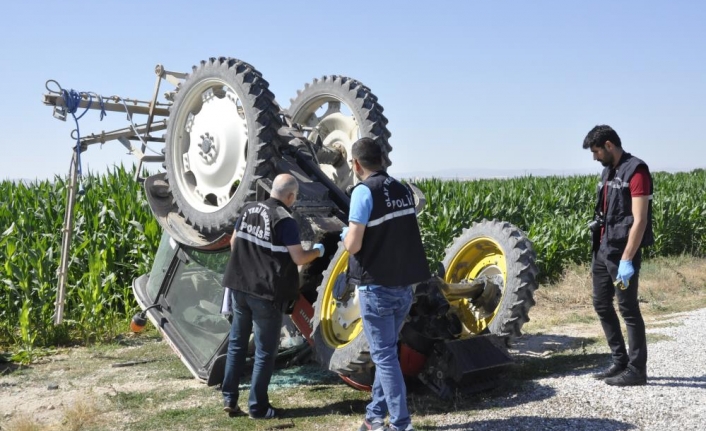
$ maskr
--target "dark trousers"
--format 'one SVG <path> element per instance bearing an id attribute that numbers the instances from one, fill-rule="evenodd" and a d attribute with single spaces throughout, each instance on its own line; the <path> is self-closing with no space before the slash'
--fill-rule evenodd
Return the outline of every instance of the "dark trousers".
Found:
<path id="1" fill-rule="evenodd" d="M 639 250 L 632 262 L 636 273 L 631 277 L 627 290 L 620 290 L 614 286 L 621 255 L 607 256 L 599 252 L 593 254 L 592 267 L 593 291 L 593 306 L 599 318 L 609 346 L 611 350 L 614 363 L 623 366 L 628 366 L 638 372 L 642 373 L 646 372 L 647 351 L 645 325 L 639 308 L 638 297 L 639 273 L 641 261 L 641 255 Z M 627 329 L 629 352 L 627 351 L 621 328 L 619 319 L 615 310 L 613 300 L 617 296 L 618 307 Z"/>
<path id="2" fill-rule="evenodd" d="M 260 416 L 266 413 L 270 405 L 267 391 L 274 369 L 279 343 L 283 317 L 280 307 L 275 307 L 272 301 L 261 299 L 240 291 L 232 291 L 232 302 L 233 320 L 229 337 L 229 342 L 222 391 L 225 401 L 232 405 L 238 404 L 240 378 L 245 370 L 250 333 L 254 333 L 255 353 L 248 404 L 249 413 Z"/>

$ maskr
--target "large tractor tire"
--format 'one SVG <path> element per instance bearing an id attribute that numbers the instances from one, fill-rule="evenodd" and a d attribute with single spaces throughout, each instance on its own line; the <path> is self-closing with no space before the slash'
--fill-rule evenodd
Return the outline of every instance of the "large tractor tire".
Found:
<path id="1" fill-rule="evenodd" d="M 245 202 L 254 198 L 254 186 L 256 179 L 269 175 L 271 167 L 269 162 L 276 150 L 273 143 L 281 126 L 278 107 L 261 74 L 252 65 L 237 59 L 220 57 L 201 62 L 178 88 L 170 113 L 165 139 L 165 164 L 167 180 L 178 211 L 201 232 L 213 233 L 231 229 L 235 221 L 237 209 Z"/>
<path id="2" fill-rule="evenodd" d="M 536 279 L 537 273 L 536 256 L 531 243 L 522 231 L 509 223 L 495 220 L 491 221 L 484 220 L 479 223 L 475 223 L 452 242 L 446 253 L 443 263 L 446 283 L 461 283 L 483 276 L 493 276 L 502 277 L 502 297 L 494 312 L 490 316 L 479 317 L 473 310 L 468 301 L 464 299 L 450 302 L 456 309 L 466 330 L 465 336 L 484 333 L 491 333 L 505 338 L 508 343 L 520 335 L 523 324 L 529 321 L 528 311 L 535 303 L 533 295 L 538 286 Z"/>
<path id="3" fill-rule="evenodd" d="M 356 182 L 351 163 L 351 145 L 360 138 L 367 137 L 374 139 L 382 147 L 385 165 L 390 166 L 389 152 L 393 149 L 388 141 L 391 134 L 387 128 L 388 119 L 383 115 L 383 107 L 379 104 L 375 95 L 363 84 L 351 78 L 333 75 L 316 79 L 298 92 L 287 111 L 293 122 L 302 125 L 310 142 L 319 142 L 324 146 L 341 152 L 343 158 L 334 164 L 321 164 L 321 169 L 343 190 Z"/>
<path id="4" fill-rule="evenodd" d="M 371 385 L 374 377 L 374 367 L 369 350 L 369 345 L 363 331 L 363 323 L 361 318 L 357 289 L 353 286 L 346 286 L 346 272 L 348 265 L 348 253 L 341 244 L 323 275 L 323 280 L 318 289 L 318 295 L 314 308 L 314 318 L 312 335 L 316 360 L 323 367 L 340 374 L 348 384 L 364 386 Z M 336 299 L 340 292 L 345 292 L 342 298 Z"/>

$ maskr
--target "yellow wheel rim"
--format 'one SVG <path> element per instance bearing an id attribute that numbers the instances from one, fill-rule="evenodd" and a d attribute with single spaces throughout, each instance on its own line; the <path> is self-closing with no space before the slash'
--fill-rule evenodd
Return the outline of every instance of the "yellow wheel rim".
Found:
<path id="1" fill-rule="evenodd" d="M 320 325 L 324 341 L 333 348 L 341 348 L 356 339 L 362 331 L 363 327 L 358 300 L 358 294 L 357 289 L 353 289 L 346 304 L 338 305 L 333 295 L 336 284 L 345 282 L 346 271 L 348 267 L 348 252 L 344 251 L 336 262 L 325 283 L 323 294 L 321 301 L 322 307 L 320 315 L 321 320 Z"/>
<path id="2" fill-rule="evenodd" d="M 502 275 L 503 283 L 503 296 L 505 293 L 504 286 L 507 280 L 506 259 L 502 247 L 493 239 L 486 237 L 479 237 L 465 244 L 455 255 L 446 269 L 445 279 L 446 283 L 459 283 L 465 280 L 472 280 L 480 276 Z M 468 300 L 463 299 L 450 302 L 451 306 L 456 308 L 463 323 L 471 334 L 478 334 L 485 330 L 498 313 L 500 304 L 489 317 L 477 319 L 471 310 L 471 306 Z"/>

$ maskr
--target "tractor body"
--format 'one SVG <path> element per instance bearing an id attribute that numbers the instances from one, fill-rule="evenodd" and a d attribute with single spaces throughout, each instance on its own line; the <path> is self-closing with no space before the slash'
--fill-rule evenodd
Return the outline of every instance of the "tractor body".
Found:
<path id="1" fill-rule="evenodd" d="M 212 385 L 222 382 L 230 323 L 221 310 L 224 287 L 220 284 L 229 254 L 229 241 L 239 209 L 246 202 L 268 198 L 274 176 L 287 172 L 299 180 L 299 198 L 293 209 L 305 249 L 315 242 L 325 244 L 326 256 L 300 268 L 300 297 L 282 330 L 280 357 L 286 366 L 312 358 L 356 388 L 370 388 L 374 378 L 374 366 L 362 328 L 356 288 L 345 281 L 349 255 L 339 241 L 340 230 L 348 224 L 349 190 L 356 181 L 351 168 L 351 146 L 359 137 L 371 137 L 383 148 L 385 166 L 391 165 L 388 123 L 377 97 L 359 81 L 343 76 L 326 76 L 306 85 L 291 101 L 289 109 L 281 109 L 260 71 L 239 59 L 220 57 L 203 61 L 188 73 L 173 73 L 157 65 L 155 92 L 150 102 L 127 101 L 115 96 L 92 106 L 93 94 L 83 94 L 77 107 L 126 111 L 132 127 L 79 139 L 74 158 L 91 145 L 116 138 L 136 156 L 142 162 L 161 162 L 164 169 L 141 179 L 147 200 L 164 233 L 151 272 L 134 279 L 133 291 L 143 314 L 154 324 L 194 376 Z M 449 246 L 440 273 L 415 287 L 415 301 L 401 334 L 400 359 L 404 374 L 421 380 L 443 397 L 458 390 L 487 388 L 497 384 L 497 376 L 513 362 L 504 347 L 514 337 L 518 336 L 532 306 L 537 272 L 532 244 L 521 230 L 503 221 L 465 221 L 469 228 Z M 67 92 L 61 91 L 45 95 L 45 104 L 55 107 L 55 117 L 66 119 Z M 164 95 L 167 102 L 157 102 L 159 87 L 163 79 L 177 87 Z M 68 215 L 62 254 L 66 254 L 70 243 L 72 218 Z M 77 183 L 75 162 L 68 199 L 72 209 Z M 161 155 L 145 156 L 150 145 L 163 145 Z M 425 200 L 423 194 L 412 185 L 419 212 Z M 133 115 L 147 115 L 146 123 L 135 125 Z"/>

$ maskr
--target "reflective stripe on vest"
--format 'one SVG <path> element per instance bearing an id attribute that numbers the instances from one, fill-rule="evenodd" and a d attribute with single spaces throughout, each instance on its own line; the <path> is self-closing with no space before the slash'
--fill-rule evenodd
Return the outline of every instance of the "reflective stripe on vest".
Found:
<path id="1" fill-rule="evenodd" d="M 629 182 L 623 182 L 622 179 L 618 178 L 614 178 L 613 180 L 607 182 L 606 184 L 609 188 L 610 187 L 618 189 L 622 188 L 626 188 L 630 186 Z M 601 180 L 598 184 L 598 189 L 602 189 L 604 184 Z M 654 195 L 650 194 L 652 195 L 647 195 L 648 199 L 648 200 L 652 200 Z"/>
<path id="2" fill-rule="evenodd" d="M 236 237 L 240 238 L 253 243 L 259 246 L 264 248 L 269 249 L 275 252 L 281 252 L 285 253 L 289 251 L 286 246 L 277 246 L 270 243 L 266 241 L 260 239 L 250 234 L 238 230 Z"/>
<path id="3" fill-rule="evenodd" d="M 618 189 L 623 188 L 629 187 L 630 186 L 629 182 L 624 182 L 621 178 L 617 178 L 617 177 L 612 180 L 607 182 L 606 185 L 609 187 Z M 599 182 L 599 188 L 603 187 L 603 181 Z"/>
<path id="4" fill-rule="evenodd" d="M 413 214 L 415 213 L 415 208 L 407 208 L 409 209 L 400 210 L 387 214 L 384 216 L 374 220 L 369 221 L 366 226 L 371 227 L 376 226 L 386 221 L 388 221 L 397 217 Z"/>

